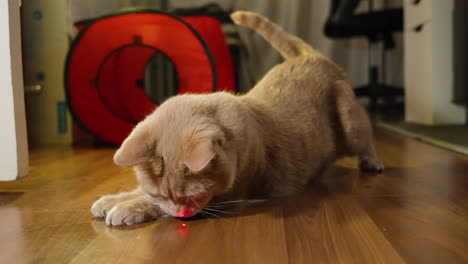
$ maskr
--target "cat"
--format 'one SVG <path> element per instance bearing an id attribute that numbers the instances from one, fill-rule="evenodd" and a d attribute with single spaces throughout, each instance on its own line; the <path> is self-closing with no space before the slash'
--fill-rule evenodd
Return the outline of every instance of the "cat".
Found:
<path id="1" fill-rule="evenodd" d="M 257 13 L 242 11 L 231 13 L 233 21 L 256 31 L 275 47 L 286 60 L 272 69 L 246 95 L 238 95 L 222 92 L 207 94 L 185 94 L 169 98 L 144 120 L 138 124 L 114 155 L 114 162 L 120 166 L 133 166 L 140 187 L 131 192 L 103 196 L 94 203 L 91 210 L 95 217 L 104 217 L 107 225 L 130 225 L 152 220 L 165 216 L 190 217 L 198 213 L 211 203 L 234 200 L 285 196 L 301 192 L 310 181 L 339 157 L 358 155 L 360 169 L 366 171 L 381 172 L 383 168 L 376 155 L 370 122 L 364 109 L 356 100 L 350 82 L 342 69 L 302 40 L 286 32 L 279 26 Z"/>

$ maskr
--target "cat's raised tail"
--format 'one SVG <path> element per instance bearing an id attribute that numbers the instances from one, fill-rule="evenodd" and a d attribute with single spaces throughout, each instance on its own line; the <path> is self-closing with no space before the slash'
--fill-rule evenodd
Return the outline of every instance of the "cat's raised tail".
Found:
<path id="1" fill-rule="evenodd" d="M 286 59 L 308 54 L 312 55 L 323 56 L 323 55 L 313 48 L 303 40 L 285 31 L 278 25 L 272 22 L 267 18 L 255 12 L 243 11 L 236 11 L 231 14 L 231 17 L 234 22 L 239 25 L 245 26 L 254 30 L 258 33 L 276 49 L 280 52 L 282 56 Z"/>

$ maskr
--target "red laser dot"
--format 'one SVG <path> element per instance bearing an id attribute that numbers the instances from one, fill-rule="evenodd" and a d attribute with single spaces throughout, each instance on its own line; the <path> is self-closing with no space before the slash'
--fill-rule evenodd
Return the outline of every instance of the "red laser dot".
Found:
<path id="1" fill-rule="evenodd" d="M 187 224 L 186 223 L 182 223 L 181 226 L 183 227 L 187 227 Z"/>

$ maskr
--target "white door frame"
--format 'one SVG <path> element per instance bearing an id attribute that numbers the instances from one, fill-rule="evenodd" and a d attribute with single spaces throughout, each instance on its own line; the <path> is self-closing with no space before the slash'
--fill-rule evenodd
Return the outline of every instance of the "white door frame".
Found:
<path id="1" fill-rule="evenodd" d="M 27 174 L 28 170 L 28 148 L 26 128 L 23 75 L 22 69 L 21 42 L 20 7 L 21 2 L 18 0 L 0 0 L 0 180 L 4 181 L 9 180 L 14 180 Z"/>

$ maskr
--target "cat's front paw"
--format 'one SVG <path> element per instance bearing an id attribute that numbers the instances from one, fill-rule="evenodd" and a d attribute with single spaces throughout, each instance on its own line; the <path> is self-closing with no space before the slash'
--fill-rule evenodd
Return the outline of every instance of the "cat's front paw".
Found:
<path id="1" fill-rule="evenodd" d="M 108 213 L 105 220 L 107 225 L 117 226 L 122 225 L 129 225 L 138 224 L 156 219 L 160 214 L 156 208 L 151 205 L 147 204 L 136 203 L 133 201 L 126 201 L 118 204 L 113 207 Z"/>
<path id="2" fill-rule="evenodd" d="M 384 166 L 380 161 L 373 159 L 364 159 L 359 162 L 359 167 L 361 171 L 366 172 L 374 172 L 379 173 L 383 172 L 384 168 Z"/>
<path id="3" fill-rule="evenodd" d="M 91 208 L 91 210 L 92 214 L 96 217 L 106 217 L 106 216 L 111 209 L 119 202 L 119 199 L 114 195 L 106 195 L 101 197 L 96 201 L 95 201 Z"/>

